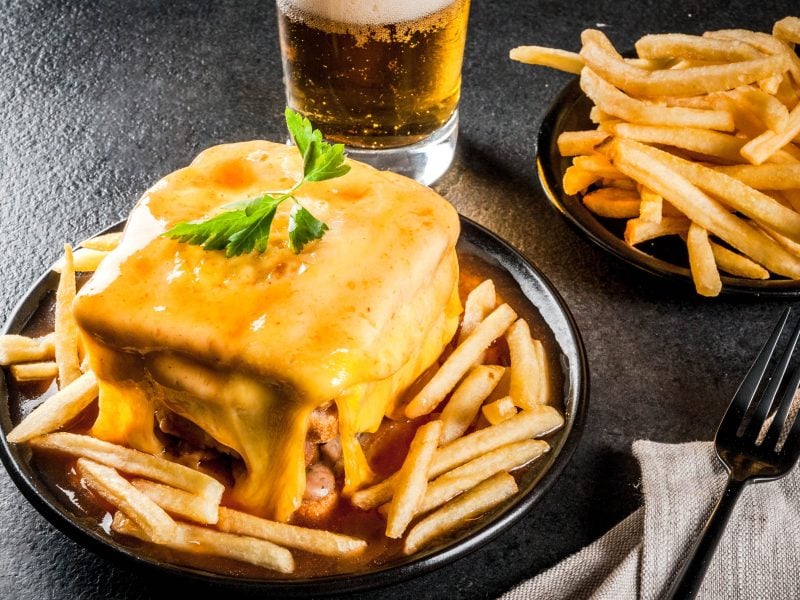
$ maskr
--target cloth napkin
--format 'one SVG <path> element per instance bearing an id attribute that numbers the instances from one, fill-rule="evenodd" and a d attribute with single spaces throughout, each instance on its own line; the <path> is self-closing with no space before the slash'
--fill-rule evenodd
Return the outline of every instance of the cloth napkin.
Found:
<path id="1" fill-rule="evenodd" d="M 503 600 L 554 599 L 657 599 L 663 596 L 722 492 L 727 476 L 710 442 L 697 442 L 675 445 L 638 441 L 633 444 L 633 452 L 641 465 L 644 505 L 595 542 L 550 569 L 523 583 L 503 596 Z M 800 599 L 800 468 L 796 468 L 784 478 L 774 482 L 751 484 L 742 493 L 708 570 L 698 599 Z"/>

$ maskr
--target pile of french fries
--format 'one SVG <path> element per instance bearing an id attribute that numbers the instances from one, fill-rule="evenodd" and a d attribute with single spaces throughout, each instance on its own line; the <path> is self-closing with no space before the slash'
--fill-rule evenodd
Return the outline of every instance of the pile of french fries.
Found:
<path id="1" fill-rule="evenodd" d="M 637 58 L 622 58 L 602 31 L 584 30 L 580 54 L 530 45 L 511 50 L 512 59 L 580 74 L 580 87 L 594 104 L 589 117 L 598 127 L 593 130 L 564 132 L 558 138 L 559 151 L 574 160 L 563 176 L 563 189 L 568 195 L 581 194 L 586 207 L 603 218 L 628 219 L 623 239 L 631 246 L 662 236 L 677 235 L 686 241 L 690 268 L 698 294 L 715 297 L 721 290 L 720 270 L 737 277 L 767 280 L 771 275 L 800 280 L 800 63 L 794 45 L 800 43 L 800 17 L 787 17 L 775 23 L 772 34 L 741 30 L 710 31 L 700 36 L 677 34 L 645 35 L 635 45 Z"/>
<path id="2" fill-rule="evenodd" d="M 546 359 L 541 341 L 532 339 L 528 325 L 507 304 L 499 302 L 491 279 L 479 284 L 468 296 L 457 345 L 426 384 L 404 407 L 406 417 L 414 420 L 440 409 L 438 416 L 419 427 L 400 470 L 383 481 L 356 492 L 349 501 L 363 510 L 377 509 L 387 519 L 386 536 L 404 539 L 403 552 L 411 553 L 495 507 L 519 490 L 511 472 L 533 461 L 551 449 L 547 442 L 537 439 L 560 428 L 564 421 L 560 412 L 547 404 L 551 399 Z M 69 425 L 98 397 L 98 382 L 83 353 L 71 307 L 76 291 L 76 270 L 91 271 L 120 240 L 117 233 L 87 241 L 74 254 L 68 245 L 56 267 L 61 276 L 56 294 L 55 333 L 36 339 L 15 335 L 0 336 L 0 365 L 9 366 L 12 377 L 20 381 L 57 379 L 60 389 L 39 405 L 6 436 L 9 442 L 73 457 L 84 488 L 114 508 L 111 531 L 187 553 L 223 557 L 283 573 L 292 573 L 295 567 L 292 549 L 330 557 L 354 557 L 364 553 L 368 542 L 353 536 L 271 521 L 220 505 L 225 487 L 213 477 L 173 461 L 167 456 L 158 456 L 69 431 Z M 490 346 L 504 335 L 508 345 L 510 367 L 483 364 Z"/>

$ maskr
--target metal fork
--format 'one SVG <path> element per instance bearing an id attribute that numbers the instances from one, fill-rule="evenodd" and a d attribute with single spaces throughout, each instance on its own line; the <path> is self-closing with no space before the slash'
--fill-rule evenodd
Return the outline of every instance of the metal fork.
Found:
<path id="1" fill-rule="evenodd" d="M 796 417 L 781 447 L 777 449 L 800 379 L 800 365 L 786 379 L 786 372 L 800 336 L 800 323 L 795 327 L 788 345 L 768 380 L 768 384 L 759 398 L 757 394 L 791 311 L 787 308 L 739 387 L 719 426 L 715 438 L 716 453 L 730 474 L 724 492 L 685 562 L 673 581 L 666 598 L 695 598 L 734 506 L 745 486 L 751 482 L 771 481 L 782 477 L 790 471 L 800 456 L 800 418 Z M 745 417 L 752 406 L 752 417 L 745 425 Z M 775 400 L 782 387 L 783 392 L 774 410 Z"/>

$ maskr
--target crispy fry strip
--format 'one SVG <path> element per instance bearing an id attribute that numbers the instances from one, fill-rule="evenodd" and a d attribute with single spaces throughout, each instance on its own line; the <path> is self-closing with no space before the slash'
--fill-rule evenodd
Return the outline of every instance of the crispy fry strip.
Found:
<path id="1" fill-rule="evenodd" d="M 479 412 L 482 402 L 488 397 L 498 384 L 505 370 L 502 366 L 491 365 L 479 365 L 472 369 L 455 390 L 442 411 L 440 418 L 442 422 L 442 434 L 439 444 L 445 445 L 464 434 Z"/>
<path id="2" fill-rule="evenodd" d="M 580 82 L 581 88 L 596 106 L 606 113 L 630 122 L 653 125 L 683 127 L 698 127 L 723 131 L 734 131 L 734 121 L 732 115 L 727 111 L 661 106 L 638 100 L 627 95 L 604 80 L 589 68 L 584 68 L 581 73 Z"/>
<path id="3" fill-rule="evenodd" d="M 583 63 L 578 54 L 563 50 L 537 46 L 521 46 L 513 49 L 509 52 L 509 57 L 513 60 L 525 63 L 545 66 L 570 73 L 576 74 L 580 73 Z"/>
<path id="4" fill-rule="evenodd" d="M 487 279 L 476 286 L 468 295 L 464 305 L 464 311 L 457 341 L 457 345 L 463 343 L 466 339 L 475 329 L 492 311 L 496 305 L 496 292 L 494 283 L 491 279 Z"/>
<path id="5" fill-rule="evenodd" d="M 736 179 L 748 186 L 760 190 L 800 190 L 800 163 L 792 164 L 785 164 L 738 165 L 724 166 L 714 166 L 713 169 Z"/>
<path id="6" fill-rule="evenodd" d="M 59 387 L 64 388 L 81 375 L 78 353 L 78 328 L 72 310 L 72 305 L 76 292 L 76 285 L 71 246 L 66 244 L 64 248 L 64 268 L 61 274 L 56 294 L 55 321 L 55 357 L 59 370 Z"/>
<path id="7" fill-rule="evenodd" d="M 451 353 L 439 370 L 421 391 L 406 406 L 405 413 L 408 418 L 416 418 L 429 413 L 436 407 L 453 388 L 475 362 L 479 355 L 487 349 L 492 342 L 503 334 L 508 327 L 516 318 L 516 313 L 506 304 L 502 304 L 489 315 L 484 321 L 480 323 L 469 337 Z"/>
<path id="8" fill-rule="evenodd" d="M 16 426 L 6 437 L 7 441 L 11 443 L 20 443 L 28 441 L 61 428 L 83 411 L 98 395 L 98 386 L 96 378 L 93 372 L 89 371 L 48 398 Z"/>
<path id="9" fill-rule="evenodd" d="M 533 409 L 520 411 L 517 415 L 506 421 L 474 432 L 464 436 L 437 450 L 432 460 L 427 479 L 434 478 L 485 453 L 504 445 L 518 441 L 542 436 L 563 426 L 564 420 L 562 415 L 554 408 L 544 405 L 537 405 Z M 352 496 L 351 501 L 355 506 L 366 510 L 377 507 L 391 499 L 397 479 L 397 473 L 377 484 L 359 491 Z"/>
<path id="10" fill-rule="evenodd" d="M 31 445 L 37 448 L 57 451 L 89 459 L 115 468 L 126 473 L 154 480 L 201 496 L 219 504 L 224 489 L 223 485 L 208 475 L 160 457 L 100 440 L 93 437 L 64 432 L 40 436 L 31 440 Z"/>
<path id="11" fill-rule="evenodd" d="M 649 187 L 661 195 L 693 221 L 749 256 L 773 272 L 795 278 L 800 278 L 800 261 L 786 251 L 778 244 L 726 210 L 653 154 L 653 149 L 629 140 L 617 138 L 604 147 L 612 161 L 619 169 L 643 185 Z"/>
<path id="12" fill-rule="evenodd" d="M 795 240 L 800 242 L 800 214 L 768 196 L 717 170 L 678 157 L 658 149 L 637 144 L 637 148 L 660 161 L 703 191 L 711 193 L 737 211 L 762 223 Z"/>
<path id="13" fill-rule="evenodd" d="M 511 325 L 506 333 L 506 339 L 508 343 L 511 363 L 509 394 L 514 404 L 524 409 L 530 409 L 539 404 L 545 404 L 547 399 L 543 397 L 541 386 L 543 375 L 540 370 L 536 352 L 528 324 L 524 319 L 519 319 Z"/>
<path id="14" fill-rule="evenodd" d="M 641 201 L 639 195 L 635 190 L 612 187 L 603 187 L 583 195 L 583 202 L 587 209 L 600 216 L 608 218 L 631 218 L 639 215 L 641 208 Z"/>
<path id="15" fill-rule="evenodd" d="M 433 513 L 415 525 L 411 530 L 406 538 L 404 546 L 404 553 L 408 555 L 413 553 L 433 539 L 464 525 L 468 520 L 484 513 L 513 495 L 518 491 L 518 487 L 513 477 L 505 472 L 496 475 L 455 499 L 444 507 Z"/>
<path id="16" fill-rule="evenodd" d="M 196 554 L 222 557 L 252 564 L 283 573 L 292 573 L 294 569 L 294 559 L 289 551 L 265 540 L 231 534 L 177 522 L 175 536 L 164 541 L 162 545 L 180 551 Z M 135 537 L 144 541 L 152 541 L 145 532 L 121 512 L 116 512 L 113 518 L 111 527 L 114 532 Z"/>
<path id="17" fill-rule="evenodd" d="M 13 378 L 17 381 L 32 381 L 57 378 L 58 372 L 58 367 L 56 363 L 52 361 L 47 362 L 37 362 L 11 365 L 10 369 Z"/>
<path id="18" fill-rule="evenodd" d="M 350 556 L 363 553 L 367 546 L 367 542 L 361 539 L 337 533 L 271 521 L 224 507 L 220 507 L 217 528 L 222 531 L 264 539 L 277 544 L 306 551 L 315 554 L 329 556 Z"/>
<path id="19" fill-rule="evenodd" d="M 143 530 L 149 539 L 157 543 L 166 543 L 176 535 L 176 523 L 163 509 L 134 487 L 113 468 L 97 463 L 85 458 L 78 458 L 77 463 L 77 471 L 89 488 L 125 514 Z"/>
<path id="20" fill-rule="evenodd" d="M 719 295 L 721 288 L 721 279 L 717 269 L 713 251 L 708 238 L 708 234 L 706 230 L 694 223 L 689 228 L 687 239 L 687 245 L 690 268 L 697 292 L 701 295 L 711 297 Z"/>
<path id="21" fill-rule="evenodd" d="M 769 279 L 769 272 L 761 266 L 748 258 L 732 251 L 718 244 L 711 242 L 711 246 L 715 261 L 720 269 L 733 275 L 743 277 L 755 279 Z"/>
<path id="22" fill-rule="evenodd" d="M 10 334 L 0 336 L 0 365 L 5 366 L 13 364 L 34 361 L 41 361 L 52 359 L 55 354 L 55 334 L 52 333 L 40 338 L 32 338 L 20 335 Z"/>
<path id="23" fill-rule="evenodd" d="M 540 440 L 525 440 L 510 444 L 489 452 L 463 465 L 445 473 L 430 483 L 419 507 L 418 514 L 424 514 L 437 508 L 452 498 L 465 491 L 471 489 L 476 485 L 499 472 L 510 471 L 525 465 L 538 458 L 550 450 L 549 444 Z"/>
<path id="24" fill-rule="evenodd" d="M 99 265 L 109 252 L 87 248 L 79 248 L 73 252 L 73 267 L 75 272 L 91 272 L 96 271 Z M 64 270 L 66 262 L 65 256 L 62 256 L 53 266 L 53 270 L 60 273 Z"/>
<path id="25" fill-rule="evenodd" d="M 507 420 L 517 414 L 518 410 L 510 396 L 506 396 L 485 405 L 481 408 L 482 414 L 490 424 L 495 425 Z"/>
<path id="26" fill-rule="evenodd" d="M 590 154 L 594 151 L 594 148 L 608 138 L 609 134 L 599 130 L 590 130 L 586 131 L 577 131 L 563 132 L 559 135 L 557 143 L 561 156 L 574 156 Z"/>
<path id="27" fill-rule="evenodd" d="M 130 482 L 136 489 L 169 513 L 202 524 L 217 524 L 219 507 L 218 503 L 209 502 L 207 498 L 169 486 L 144 479 L 135 479 Z"/>
<path id="28" fill-rule="evenodd" d="M 582 33 L 583 46 L 580 52 L 580 57 L 586 65 L 613 85 L 631 95 L 642 97 L 671 96 L 689 96 L 727 90 L 763 79 L 788 68 L 786 56 L 781 55 L 767 56 L 750 60 L 718 65 L 691 67 L 685 69 L 650 71 L 627 64 L 613 48 L 608 39 L 601 31 L 588 29 Z"/>
<path id="29" fill-rule="evenodd" d="M 649 59 L 658 59 L 679 57 L 684 59 L 714 62 L 732 62 L 755 59 L 763 56 L 756 49 L 746 43 L 735 40 L 726 41 L 704 38 L 700 36 L 681 34 L 651 34 L 641 37 L 635 44 L 635 48 L 639 57 Z"/>
<path id="30" fill-rule="evenodd" d="M 624 234 L 624 239 L 626 243 L 632 246 L 660 237 L 671 235 L 687 234 L 691 221 L 683 217 L 663 217 L 659 223 L 655 223 L 651 221 L 642 219 L 630 219 L 626 224 L 626 228 Z"/>
<path id="31" fill-rule="evenodd" d="M 388 510 L 386 537 L 395 538 L 400 538 L 417 512 L 417 508 L 425 493 L 428 479 L 427 474 L 441 435 L 442 427 L 441 421 L 436 420 L 422 425 L 417 431 L 411 443 L 406 457 L 401 468 L 398 472 L 394 495 Z"/>

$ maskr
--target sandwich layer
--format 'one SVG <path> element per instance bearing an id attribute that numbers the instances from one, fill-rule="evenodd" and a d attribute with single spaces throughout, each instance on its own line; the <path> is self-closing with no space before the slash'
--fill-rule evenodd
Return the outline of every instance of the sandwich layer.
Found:
<path id="1" fill-rule="evenodd" d="M 154 430 L 154 412 L 162 406 L 188 420 L 244 461 L 228 500 L 232 504 L 272 518 L 287 519 L 299 504 L 305 482 L 303 450 L 309 415 L 315 407 L 337 403 L 348 488 L 356 486 L 371 476 L 355 434 L 376 429 L 401 392 L 436 359 L 455 331 L 460 307 L 457 291 L 458 271 L 455 247 L 459 229 L 457 213 L 443 198 L 417 183 L 350 161 L 351 171 L 342 178 L 302 186 L 298 200 L 331 229 L 297 256 L 289 250 L 286 236 L 289 202 L 278 208 L 267 253 L 232 257 L 161 236 L 178 222 L 202 219 L 218 213 L 228 204 L 287 189 L 302 176 L 302 162 L 295 148 L 259 141 L 217 146 L 202 153 L 190 166 L 168 175 L 147 191 L 132 211 L 120 246 L 108 256 L 75 300 L 75 313 L 100 385 L 100 411 L 92 432 L 98 437 L 156 453 L 163 447 Z"/>

